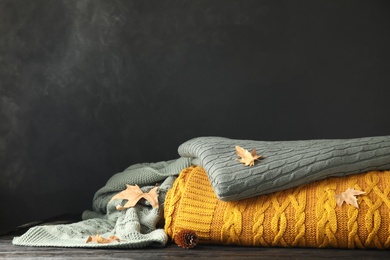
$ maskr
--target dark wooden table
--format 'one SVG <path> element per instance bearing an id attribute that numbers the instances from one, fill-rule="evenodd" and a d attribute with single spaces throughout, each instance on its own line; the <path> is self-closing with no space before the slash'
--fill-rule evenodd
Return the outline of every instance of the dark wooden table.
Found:
<path id="1" fill-rule="evenodd" d="M 290 248 L 264 248 L 244 247 L 226 246 L 204 245 L 198 245 L 192 249 L 182 249 L 175 244 L 169 243 L 166 247 L 160 248 L 129 249 L 125 250 L 107 249 L 58 248 L 56 247 L 32 247 L 16 246 L 12 245 L 12 240 L 13 236 L 8 235 L 0 237 L 0 259 L 18 258 L 25 259 L 37 258 L 42 259 L 46 258 L 69 259 L 117 259 L 121 258 L 132 259 L 180 259 L 184 258 L 191 259 L 210 259 L 214 258 L 229 259 L 326 259 L 390 259 L 390 250 L 350 250 L 328 249 Z"/>
<path id="2" fill-rule="evenodd" d="M 180 259 L 184 258 L 191 259 L 211 259 L 215 258 L 226 259 L 323 259 L 390 259 L 390 250 L 356 250 L 334 249 L 294 248 L 271 248 L 229 246 L 207 245 L 198 245 L 192 249 L 184 249 L 179 247 L 173 243 L 168 243 L 165 247 L 161 248 L 125 249 L 102 249 L 80 248 L 39 247 L 14 246 L 12 242 L 13 236 L 19 236 L 25 232 L 32 226 L 40 224 L 60 224 L 71 223 L 80 220 L 80 215 L 64 215 L 36 223 L 27 224 L 10 232 L 0 235 L 0 259 L 13 259 L 17 258 L 24 259 L 50 259 L 54 258 L 59 259 L 117 259 L 121 258 L 132 259 Z"/>

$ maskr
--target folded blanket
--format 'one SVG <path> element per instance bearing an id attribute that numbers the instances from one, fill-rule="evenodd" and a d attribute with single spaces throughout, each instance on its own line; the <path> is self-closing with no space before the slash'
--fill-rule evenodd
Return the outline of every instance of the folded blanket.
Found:
<path id="1" fill-rule="evenodd" d="M 157 223 L 162 220 L 163 208 L 163 204 L 166 192 L 171 188 L 174 180 L 181 170 L 190 165 L 189 159 L 183 158 L 166 162 L 150 163 L 144 163 L 131 166 L 124 171 L 116 174 L 109 179 L 105 186 L 96 192 L 93 202 L 93 207 L 94 211 L 85 211 L 83 215 L 83 221 L 75 223 L 63 225 L 50 225 L 33 227 L 21 236 L 13 238 L 13 244 L 27 246 L 83 247 L 102 248 L 137 248 L 149 246 L 164 246 L 168 239 L 166 234 L 162 228 L 158 228 Z M 140 186 L 142 191 L 147 192 L 154 187 L 157 182 L 159 185 L 158 192 L 159 208 L 154 208 L 146 201 L 139 203 L 134 207 L 119 212 L 115 207 L 119 203 L 117 200 L 110 202 L 112 196 L 125 189 L 127 184 Z M 112 236 L 118 237 L 121 241 L 104 244 L 90 242 L 86 242 L 88 237 L 98 235 L 105 238 Z"/>
<path id="2" fill-rule="evenodd" d="M 390 249 L 390 171 L 373 171 L 342 177 L 334 177 L 278 192 L 254 197 L 239 201 L 225 202 L 218 199 L 213 190 L 205 170 L 198 166 L 185 169 L 176 180 L 172 188 L 167 194 L 165 204 L 165 230 L 170 237 L 174 238 L 177 233 L 184 229 L 195 231 L 199 239 L 199 243 L 250 246 L 278 247 L 355 248 L 365 248 Z M 345 203 L 340 207 L 336 205 L 335 195 L 343 192 L 348 188 L 354 188 L 366 193 L 357 197 L 359 209 Z"/>
<path id="3" fill-rule="evenodd" d="M 373 170 L 385 170 L 390 169 L 390 136 L 381 136 L 350 139 L 320 140 L 286 141 L 266 141 L 238 140 L 219 137 L 201 137 L 190 140 L 182 144 L 178 149 L 180 156 L 192 158 L 192 163 L 203 167 L 207 173 L 214 191 L 219 199 L 226 201 L 238 200 L 294 187 L 333 176 L 343 176 Z M 264 159 L 257 161 L 253 167 L 244 166 L 236 160 L 237 156 L 235 149 L 236 144 L 250 151 L 254 148 Z"/>
<path id="4" fill-rule="evenodd" d="M 199 185 L 199 190 L 206 193 L 201 195 L 207 195 L 206 203 L 209 199 L 238 200 L 295 187 L 332 176 L 342 176 L 372 170 L 381 170 L 390 169 L 390 137 L 377 137 L 343 140 L 324 140 L 271 142 L 240 140 L 236 140 L 218 137 L 201 137 L 183 143 L 179 148 L 179 153 L 182 157 L 178 159 L 165 162 L 136 164 L 110 178 L 104 187 L 97 191 L 93 200 L 93 210 L 83 212 L 83 221 L 67 225 L 41 226 L 32 228 L 20 237 L 16 237 L 12 242 L 16 245 L 39 246 L 79 247 L 135 248 L 149 246 L 163 246 L 167 241 L 167 236 L 163 229 L 158 228 L 157 224 L 162 218 L 165 195 L 172 185 L 177 175 L 184 169 L 193 164 L 202 166 L 205 170 L 213 188 L 211 191 L 207 185 Z M 142 200 L 134 207 L 121 211 L 116 210 L 117 201 L 110 202 L 112 197 L 126 188 L 126 184 L 141 186 L 142 192 L 147 192 L 153 188 L 157 182 L 159 186 L 158 191 L 159 208 L 153 208 L 148 201 Z M 237 162 L 235 151 L 236 144 L 250 150 L 255 148 L 265 158 L 251 167 L 247 167 Z M 116 236 L 121 241 L 107 244 L 86 243 L 86 238 L 98 234 L 103 237 Z M 202 207 L 209 204 L 199 205 L 198 214 L 206 219 L 213 219 L 214 215 L 205 215 Z M 168 218 L 168 222 L 174 220 L 175 210 Z M 235 202 L 238 208 L 243 207 L 241 202 Z M 189 191 L 187 195 L 200 195 Z M 181 185 L 185 186 L 184 179 L 180 179 Z M 173 205 L 172 198 L 167 204 Z M 181 200 L 176 195 L 174 199 Z M 204 227 L 198 230 L 203 231 Z"/>

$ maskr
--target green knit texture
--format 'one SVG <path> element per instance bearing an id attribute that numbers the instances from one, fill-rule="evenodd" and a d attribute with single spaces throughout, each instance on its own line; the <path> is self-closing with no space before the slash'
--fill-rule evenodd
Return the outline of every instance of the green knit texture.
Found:
<path id="1" fill-rule="evenodd" d="M 214 191 L 219 199 L 226 201 L 234 201 L 279 191 L 331 177 L 339 177 L 374 170 L 390 170 L 390 136 L 377 136 L 348 139 L 330 139 L 287 141 L 264 141 L 231 139 L 219 137 L 200 137 L 192 139 L 182 144 L 178 149 L 180 156 L 192 158 L 192 163 L 203 167 L 207 173 Z M 256 162 L 254 166 L 248 167 L 238 162 L 235 146 L 239 146 L 250 151 L 255 148 L 258 154 L 264 158 Z"/>
<path id="2" fill-rule="evenodd" d="M 190 159 L 180 158 L 178 159 L 165 162 L 136 164 L 131 166 L 122 172 L 116 174 L 109 179 L 105 186 L 96 192 L 93 201 L 93 211 L 88 210 L 83 213 L 83 220 L 79 222 L 70 224 L 38 226 L 29 229 L 26 233 L 19 237 L 13 238 L 13 244 L 23 246 L 79 247 L 102 248 L 141 248 L 149 246 L 163 247 L 167 242 L 168 237 L 162 228 L 158 228 L 157 224 L 163 216 L 163 203 L 167 192 L 171 187 L 175 179 L 183 169 L 190 166 Z M 116 210 L 117 200 L 110 202 L 112 196 L 125 189 L 127 184 L 140 186 L 143 192 L 147 192 L 154 187 L 156 183 L 159 184 L 158 192 L 159 208 L 153 208 L 146 200 L 142 200 L 134 207 L 121 211 Z M 91 242 L 86 243 L 88 236 L 95 236 L 98 233 L 101 237 L 107 238 L 113 235 L 119 238 L 119 242 L 115 241 L 107 244 L 103 244 Z"/>

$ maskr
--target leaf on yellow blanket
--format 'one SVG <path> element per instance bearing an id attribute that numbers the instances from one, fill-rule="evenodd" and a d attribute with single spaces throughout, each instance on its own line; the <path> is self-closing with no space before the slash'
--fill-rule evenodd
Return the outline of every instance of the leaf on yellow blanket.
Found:
<path id="1" fill-rule="evenodd" d="M 154 208 L 158 208 L 159 206 L 158 199 L 158 195 L 157 191 L 158 187 L 155 187 L 148 192 L 149 193 L 144 193 L 139 187 L 138 185 L 132 186 L 134 185 L 130 185 L 126 184 L 127 188 L 121 192 L 111 198 L 110 202 L 116 199 L 124 199 L 128 200 L 125 204 L 124 206 L 118 205 L 116 206 L 117 210 L 123 210 L 132 207 L 134 207 L 138 201 L 142 198 L 146 199 L 152 206 Z"/>
<path id="2" fill-rule="evenodd" d="M 237 146 L 235 147 L 237 155 L 241 157 L 242 158 L 238 158 L 237 160 L 242 163 L 246 166 L 254 166 L 255 159 L 256 160 L 258 160 L 262 158 L 262 156 L 256 154 L 256 149 L 253 149 L 251 153 L 247 150 L 239 146 Z"/>
<path id="3" fill-rule="evenodd" d="M 89 236 L 86 241 L 86 243 L 92 242 L 96 243 L 103 244 L 111 243 L 115 241 L 120 242 L 120 239 L 118 237 L 114 236 L 110 236 L 108 239 L 100 236 L 98 233 L 97 235 L 93 236 Z"/>
<path id="4" fill-rule="evenodd" d="M 363 194 L 365 194 L 365 192 L 356 190 L 353 188 L 349 188 L 344 192 L 343 192 L 340 194 L 336 194 L 335 196 L 337 205 L 340 206 L 345 202 L 350 205 L 355 206 L 353 207 L 359 208 L 358 206 L 357 199 L 355 196 Z"/>

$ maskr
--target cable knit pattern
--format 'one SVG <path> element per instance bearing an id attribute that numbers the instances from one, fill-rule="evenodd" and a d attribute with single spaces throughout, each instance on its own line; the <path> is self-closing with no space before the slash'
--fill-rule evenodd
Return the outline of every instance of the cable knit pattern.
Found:
<path id="1" fill-rule="evenodd" d="M 246 209 L 246 201 L 239 202 L 241 201 L 235 201 L 227 205 L 223 218 L 222 233 L 225 234 L 230 234 L 227 236 L 222 236 L 223 244 L 234 244 L 241 245 L 240 237 L 242 233 L 244 219 L 243 221 L 243 213 Z"/>
<path id="2" fill-rule="evenodd" d="M 272 203 L 264 197 L 260 198 L 259 196 L 259 198 L 256 205 L 255 203 L 254 210 L 254 215 L 253 219 L 254 223 L 253 225 L 252 232 L 254 235 L 252 244 L 256 246 L 263 245 L 269 246 L 269 245 L 264 239 L 264 227 L 265 213 Z"/>
<path id="3" fill-rule="evenodd" d="M 214 190 L 218 198 L 225 201 L 237 200 L 278 191 L 334 176 L 342 176 L 374 170 L 385 170 L 390 169 L 390 136 L 380 136 L 351 139 L 317 140 L 285 141 L 266 141 L 238 140 L 219 137 L 198 137 L 183 143 L 178 149 L 180 155 L 192 159 L 193 164 L 202 166 L 207 172 Z M 250 151 L 255 148 L 258 154 L 262 155 L 264 159 L 257 161 L 253 167 L 245 167 L 236 160 L 237 156 L 235 150 L 236 144 Z"/>
<path id="4" fill-rule="evenodd" d="M 165 230 L 170 237 L 182 229 L 189 229 L 198 233 L 199 243 L 251 246 L 338 248 L 363 248 L 390 249 L 390 171 L 371 171 L 343 177 L 333 177 L 277 192 L 253 197 L 239 201 L 226 202 L 218 199 L 213 191 L 211 184 L 204 169 L 200 166 L 188 168 L 182 172 L 167 195 L 165 205 L 165 215 L 166 221 Z M 345 203 L 340 207 L 336 205 L 335 195 L 343 192 L 348 188 L 354 188 L 367 193 L 358 197 L 358 209 Z"/>
<path id="5" fill-rule="evenodd" d="M 319 247 L 325 247 L 329 245 L 333 247 L 337 247 L 337 240 L 335 234 L 337 230 L 337 219 L 335 210 L 336 204 L 335 196 L 336 184 L 335 182 L 330 182 L 328 178 L 318 184 L 318 190 L 316 200 L 317 201 L 315 211 L 317 222 L 317 236 L 316 238 L 319 243 Z"/>

